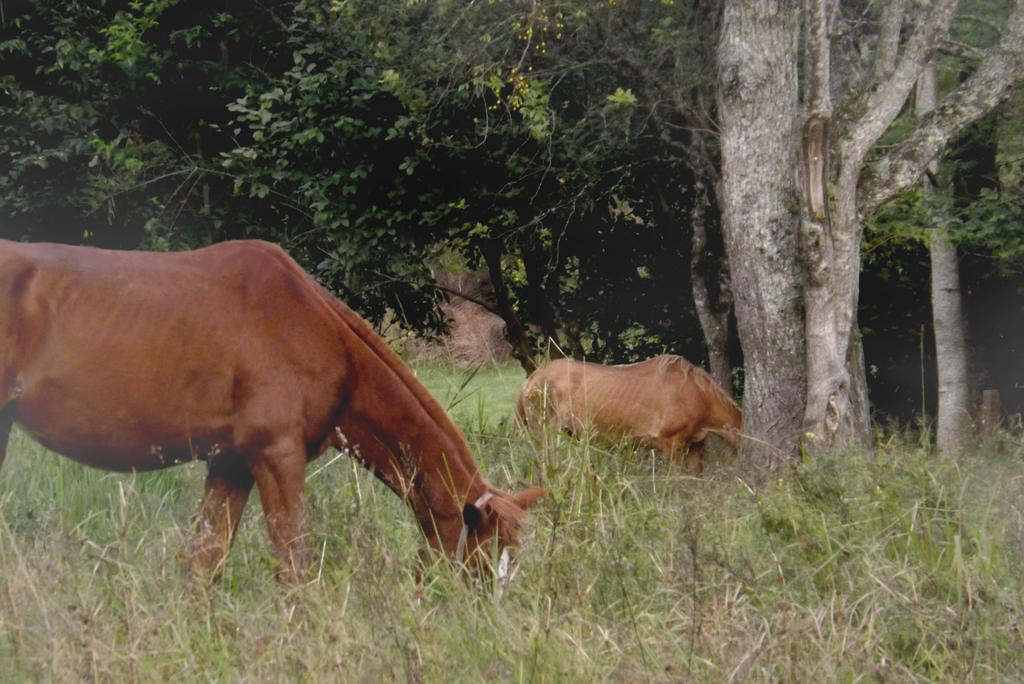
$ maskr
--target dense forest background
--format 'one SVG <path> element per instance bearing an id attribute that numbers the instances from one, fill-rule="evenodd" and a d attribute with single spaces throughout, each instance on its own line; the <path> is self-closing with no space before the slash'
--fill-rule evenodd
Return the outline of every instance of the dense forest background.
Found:
<path id="1" fill-rule="evenodd" d="M 553 349 L 605 362 L 626 362 L 669 351 L 706 364 L 709 350 L 700 315 L 709 312 L 724 323 L 735 392 L 743 392 L 743 353 L 737 340 L 722 233 L 720 127 L 715 95 L 720 3 L 622 0 L 554 2 L 289 2 L 137 0 L 82 3 L 37 0 L 0 5 L 0 237 L 19 240 L 49 240 L 118 248 L 183 249 L 228 239 L 258 237 L 279 243 L 358 311 L 378 323 L 391 315 L 417 332 L 441 329 L 439 272 L 478 271 L 488 284 L 483 301 L 505 320 L 517 356 L 525 367 Z M 958 249 L 974 391 L 997 388 L 1007 415 L 1024 410 L 1024 96 L 1019 85 L 1009 99 L 959 134 L 930 176 L 943 193 L 905 192 L 869 217 L 862 242 L 859 319 L 874 419 L 907 423 L 933 415 L 937 403 L 927 234 L 939 215 Z M 982 51 L 995 44 L 1011 1 L 964 2 L 934 60 L 941 92 L 961 84 Z M 846 83 L 884 28 L 883 3 L 860 0 L 837 7 L 831 25 L 835 82 Z M 906 138 L 916 117 L 910 101 L 877 145 L 878 152 Z"/>

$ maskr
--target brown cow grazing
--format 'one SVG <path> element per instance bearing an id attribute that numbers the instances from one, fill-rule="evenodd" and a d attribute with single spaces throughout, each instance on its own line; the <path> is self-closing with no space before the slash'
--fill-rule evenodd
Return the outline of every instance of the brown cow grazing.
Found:
<path id="1" fill-rule="evenodd" d="M 230 242 L 182 253 L 123 252 L 49 244 L 23 244 L 0 240 L 0 463 L 13 421 L 49 448 L 88 465 L 125 472 L 159 469 L 193 459 L 206 460 L 209 468 L 188 567 L 194 574 L 214 580 L 219 574 L 253 484 L 258 486 L 270 539 L 281 565 L 278 577 L 291 583 L 305 578 L 310 564 L 304 502 L 305 464 L 329 447 L 346 449 L 411 506 L 431 547 L 473 568 L 486 567 L 493 547 L 505 552 L 516 543 L 525 511 L 544 491 L 535 487 L 514 495 L 493 487 L 479 472 L 464 438 L 436 401 L 365 321 L 317 284 L 280 247 L 257 241 Z"/>
<path id="2" fill-rule="evenodd" d="M 699 475 L 702 469 L 704 440 L 710 434 L 718 434 L 738 449 L 742 414 L 736 404 L 703 369 L 693 365 L 680 356 L 662 355 L 638 363 L 608 366 L 565 359 L 552 360 L 531 374 L 521 390 L 517 404 L 517 416 L 519 423 L 534 431 L 546 420 L 572 435 L 581 436 L 587 429 L 604 438 L 632 440 L 638 444 L 665 452 L 678 461 L 688 445 L 685 462 L 688 473 Z"/>

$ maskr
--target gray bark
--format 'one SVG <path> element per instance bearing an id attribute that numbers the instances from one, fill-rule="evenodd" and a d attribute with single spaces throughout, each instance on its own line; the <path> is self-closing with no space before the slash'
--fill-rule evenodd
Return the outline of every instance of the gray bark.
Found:
<path id="1" fill-rule="evenodd" d="M 940 454 L 950 456 L 962 450 L 972 433 L 966 328 L 962 314 L 963 308 L 959 281 L 957 251 L 950 241 L 944 218 L 940 216 L 929 232 L 929 249 L 931 273 L 931 292 L 938 386 L 938 406 L 936 436 L 936 445 Z M 918 117 L 927 116 L 934 108 L 937 101 L 937 86 L 934 64 L 930 63 L 919 78 L 915 93 L 915 107 Z M 926 193 L 933 193 L 937 190 L 926 175 L 922 181 Z M 933 173 L 938 171 L 937 161 L 933 160 L 928 167 Z"/>
<path id="2" fill-rule="evenodd" d="M 729 396 L 733 396 L 731 370 L 728 355 L 728 320 L 732 305 L 732 297 L 728 267 L 724 265 L 718 274 L 718 297 L 714 302 L 707 286 L 708 273 L 707 240 L 704 210 L 708 200 L 707 195 L 698 185 L 698 197 L 693 210 L 692 232 L 691 287 L 696 310 L 706 343 L 710 374 Z"/>
<path id="3" fill-rule="evenodd" d="M 731 271 L 738 329 L 746 366 L 742 458 L 762 470 L 772 471 L 797 453 L 801 434 L 813 433 L 823 446 L 868 441 L 869 432 L 866 378 L 856 319 L 863 217 L 917 182 L 928 164 L 959 131 L 999 103 L 1024 73 L 1021 26 L 1024 0 L 1016 1 L 999 46 L 987 51 L 976 72 L 924 119 L 908 138 L 866 166 L 867 154 L 901 111 L 915 82 L 947 34 L 957 6 L 956 0 L 933 0 L 919 15 L 905 42 L 900 40 L 905 2 L 899 1 L 884 10 L 873 73 L 860 87 L 861 97 L 844 102 L 842 121 L 833 122 L 828 104 L 827 18 L 831 0 L 808 0 L 808 107 L 800 108 L 796 61 L 801 3 L 796 0 L 725 0 L 718 49 L 718 99 L 721 128 L 723 230 Z M 829 188 L 820 178 L 823 172 L 833 181 Z M 829 134 L 829 123 L 842 128 Z"/>
<path id="4" fill-rule="evenodd" d="M 814 354 L 825 357 L 809 370 L 809 398 L 805 421 L 806 431 L 824 435 L 824 445 L 867 441 L 869 428 L 866 383 L 864 375 L 856 321 L 863 216 L 871 215 L 879 206 L 919 181 L 927 165 L 958 132 L 997 105 L 1024 74 L 1022 43 L 1023 2 L 1017 0 L 999 45 L 988 52 L 976 72 L 937 107 L 934 114 L 924 119 L 907 139 L 867 167 L 866 160 L 868 152 L 900 112 L 917 80 L 947 34 L 957 6 L 956 0 L 935 0 L 926 15 L 920 15 L 901 52 L 892 45 L 899 27 L 885 26 L 879 39 L 874 75 L 879 79 L 868 84 L 861 99 L 845 109 L 861 113 L 849 116 L 834 145 L 836 156 L 829 228 L 804 237 L 805 250 L 815 246 L 821 260 L 829 262 L 828 289 L 833 312 L 818 314 L 818 323 L 807 323 L 808 328 L 836 327 L 830 345 L 814 340 Z M 902 8 L 897 2 L 883 13 L 884 20 L 902 22 Z M 837 362 L 845 365 L 846 374 L 837 370 Z M 816 274 L 808 274 L 812 285 Z"/>
<path id="5" fill-rule="evenodd" d="M 804 294 L 807 378 L 807 394 L 803 420 L 803 438 L 808 445 L 829 446 L 834 442 L 846 417 L 851 414 L 851 379 L 846 357 L 850 331 L 841 327 L 832 293 L 842 289 L 841 274 L 835 267 L 835 242 L 828 201 L 829 143 L 832 115 L 827 1 L 823 0 L 808 0 L 806 37 L 807 85 L 807 110 L 802 139 L 803 205 L 800 234 L 805 273 Z"/>
<path id="6" fill-rule="evenodd" d="M 901 111 L 919 74 L 936 50 L 942 36 L 946 34 L 957 4 L 956 0 L 937 0 L 927 15 L 920 18 L 900 53 L 890 44 L 900 32 L 898 27 L 886 26 L 881 33 L 874 72 L 879 79 L 865 85 L 864 95 L 848 108 L 860 114 L 850 118 L 834 143 L 837 153 L 835 161 L 830 241 L 832 257 L 831 303 L 835 328 L 835 347 L 831 350 L 830 377 L 821 377 L 819 393 L 828 393 L 829 400 L 808 411 L 807 424 L 823 426 L 815 434 L 823 434 L 823 446 L 851 443 L 865 443 L 870 439 L 866 384 L 862 363 L 853 363 L 862 356 L 856 321 L 860 268 L 860 244 L 863 230 L 862 217 L 867 213 L 859 203 L 858 186 L 868 152 Z M 902 7 L 892 6 L 882 14 L 884 21 L 902 22 Z M 842 363 L 847 374 L 836 374 L 835 363 Z"/>
<path id="7" fill-rule="evenodd" d="M 756 474 L 776 471 L 798 452 L 806 389 L 805 348 L 803 333 L 802 270 L 799 262 L 797 241 L 799 194 L 795 181 L 799 159 L 799 118 L 797 65 L 800 1 L 734 0 L 725 2 L 718 48 L 718 99 L 721 122 L 723 233 L 730 267 L 739 338 L 744 351 L 745 375 L 743 440 L 740 457 Z"/>
<path id="8" fill-rule="evenodd" d="M 968 360 L 965 346 L 966 334 L 963 318 L 956 248 L 950 242 L 945 228 L 939 227 L 930 231 L 929 246 L 931 269 L 931 290 L 938 384 L 938 405 L 936 445 L 941 455 L 952 456 L 962 451 L 969 442 L 973 432 L 972 418 L 970 414 L 970 391 L 968 377 Z"/>

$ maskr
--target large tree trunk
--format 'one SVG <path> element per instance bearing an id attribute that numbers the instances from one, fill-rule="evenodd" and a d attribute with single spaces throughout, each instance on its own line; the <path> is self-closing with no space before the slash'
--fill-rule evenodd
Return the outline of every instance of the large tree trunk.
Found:
<path id="1" fill-rule="evenodd" d="M 936 435 L 936 446 L 941 454 L 949 456 L 958 453 L 965 446 L 972 432 L 966 327 L 962 316 L 963 309 L 958 270 L 957 250 L 950 240 L 944 217 L 939 215 L 936 224 L 930 229 L 928 238 L 931 272 L 931 292 L 938 386 L 938 409 Z M 934 63 L 930 63 L 918 80 L 915 95 L 915 107 L 918 118 L 924 117 L 934 109 L 937 101 L 937 87 Z M 927 175 L 922 181 L 925 192 L 931 194 L 938 190 Z M 933 174 L 938 171 L 938 163 L 934 160 L 928 165 Z"/>
<path id="2" fill-rule="evenodd" d="M 966 332 L 963 318 L 956 248 L 950 242 L 945 228 L 939 227 L 929 231 L 929 249 L 931 268 L 931 288 L 938 385 L 938 406 L 936 444 L 940 454 L 950 456 L 960 453 L 969 442 L 973 429 L 970 411 L 970 390 L 968 376 L 968 359 L 966 347 Z"/>
<path id="3" fill-rule="evenodd" d="M 854 402 L 860 396 L 854 390 L 854 382 L 848 361 L 852 321 L 837 304 L 835 296 L 843 291 L 848 273 L 837 260 L 836 249 L 842 238 L 833 231 L 828 193 L 832 115 L 828 10 L 826 0 L 809 0 L 806 33 L 807 112 L 802 134 L 802 165 L 803 197 L 800 233 L 805 275 L 803 298 L 805 310 L 804 326 L 806 338 L 807 394 L 803 420 L 803 436 L 807 445 L 830 446 L 838 441 L 850 441 L 858 436 L 859 421 L 854 420 L 860 409 Z"/>
<path id="4" fill-rule="evenodd" d="M 743 458 L 759 469 L 771 471 L 798 453 L 800 438 L 809 434 L 817 447 L 867 441 L 869 425 L 864 363 L 856 319 L 863 217 L 913 185 L 952 137 L 1000 102 L 1024 73 L 1024 1 L 1016 0 L 999 45 L 985 52 L 978 69 L 902 141 L 879 156 L 865 173 L 868 153 L 900 112 L 917 79 L 949 30 L 957 0 L 933 0 L 926 12 L 918 12 L 911 31 L 903 31 L 905 0 L 883 4 L 874 75 L 855 96 L 844 100 L 841 130 L 829 134 L 830 109 L 819 101 L 829 90 L 827 18 L 834 6 L 829 0 L 808 0 L 808 76 L 819 81 L 805 84 L 810 99 L 806 111 L 798 107 L 797 50 L 802 3 L 792 0 L 725 0 L 718 52 L 718 100 L 721 125 L 723 228 L 731 270 L 737 322 L 746 368 Z M 805 166 L 800 166 L 801 127 L 806 124 Z M 834 151 L 830 185 L 824 184 L 829 151 Z"/>
<path id="5" fill-rule="evenodd" d="M 718 100 L 721 122 L 723 233 L 731 274 L 737 325 L 745 363 L 744 419 L 741 458 L 758 474 L 775 472 L 798 453 L 806 389 L 802 286 L 803 279 L 797 246 L 799 194 L 795 182 L 798 159 L 799 121 L 797 63 L 801 3 L 797 0 L 727 0 L 724 7 L 718 51 Z"/>

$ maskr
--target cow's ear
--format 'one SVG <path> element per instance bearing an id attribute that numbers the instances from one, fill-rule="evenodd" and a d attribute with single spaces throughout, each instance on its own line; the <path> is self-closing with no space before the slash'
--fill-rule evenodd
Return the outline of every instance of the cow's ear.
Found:
<path id="1" fill-rule="evenodd" d="M 538 499 L 546 495 L 546 490 L 540 487 L 531 487 L 513 496 L 513 499 L 519 508 L 526 510 L 532 506 Z"/>

